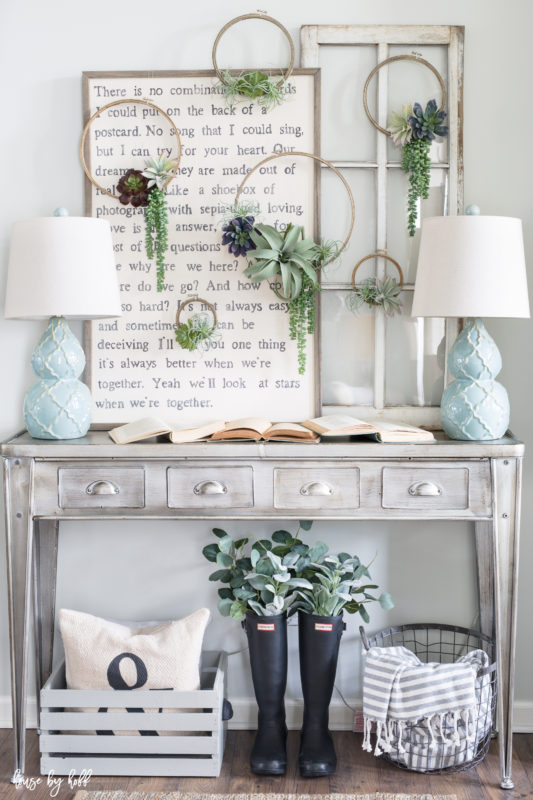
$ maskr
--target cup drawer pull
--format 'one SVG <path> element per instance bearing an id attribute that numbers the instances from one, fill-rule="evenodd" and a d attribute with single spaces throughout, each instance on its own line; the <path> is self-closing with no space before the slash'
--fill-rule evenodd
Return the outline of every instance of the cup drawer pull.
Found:
<path id="1" fill-rule="evenodd" d="M 199 495 L 215 495 L 226 494 L 228 490 L 226 485 L 216 480 L 205 480 L 196 484 L 193 489 L 194 494 Z"/>
<path id="2" fill-rule="evenodd" d="M 429 481 L 420 481 L 411 485 L 408 490 L 409 494 L 413 496 L 424 497 L 434 497 L 442 495 L 442 488 L 438 485 Z"/>
<path id="3" fill-rule="evenodd" d="M 90 495 L 116 495 L 120 493 L 120 490 L 118 486 L 110 481 L 106 480 L 98 480 L 89 484 L 86 488 L 86 493 Z"/>
<path id="4" fill-rule="evenodd" d="M 320 481 L 312 481 L 303 485 L 300 489 L 300 493 L 305 496 L 331 496 L 334 492 L 333 488 L 327 483 Z"/>

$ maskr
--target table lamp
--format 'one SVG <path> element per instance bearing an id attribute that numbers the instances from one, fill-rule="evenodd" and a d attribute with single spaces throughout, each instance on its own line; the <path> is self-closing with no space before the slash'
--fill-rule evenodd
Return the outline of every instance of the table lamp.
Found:
<path id="1" fill-rule="evenodd" d="M 4 316 L 9 319 L 50 319 L 48 326 L 33 352 L 32 367 L 40 380 L 29 388 L 24 401 L 24 415 L 26 428 L 33 437 L 44 439 L 71 439 L 85 436 L 90 424 L 92 399 L 88 387 L 78 380 L 85 366 L 85 357 L 82 347 L 69 328 L 66 319 L 91 319 L 121 316 L 121 308 L 110 226 L 106 220 L 81 217 L 69 217 L 65 209 L 57 209 L 53 216 L 20 221 L 14 224 L 11 240 Z"/>
<path id="2" fill-rule="evenodd" d="M 434 217 L 423 220 L 412 312 L 413 317 L 446 317 L 469 318 L 452 347 L 448 359 L 448 369 L 454 379 L 446 387 L 441 400 L 441 415 L 443 428 L 450 438 L 464 440 L 491 440 L 501 438 L 507 430 L 509 421 L 509 400 L 505 388 L 495 379 L 503 366 L 499 350 L 483 324 L 481 317 L 530 317 L 521 220 L 509 217 L 481 216 L 477 207 L 469 207 L 465 216 Z"/>

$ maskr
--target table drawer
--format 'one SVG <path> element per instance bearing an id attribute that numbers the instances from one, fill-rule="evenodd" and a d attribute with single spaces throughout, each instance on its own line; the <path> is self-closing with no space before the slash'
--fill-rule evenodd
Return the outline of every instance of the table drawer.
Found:
<path id="1" fill-rule="evenodd" d="M 278 468 L 274 470 L 274 508 L 279 509 L 293 509 L 297 510 L 316 509 L 326 510 L 331 509 L 353 509 L 359 507 L 360 499 L 360 478 L 359 469 L 354 467 L 346 468 Z"/>
<path id="2" fill-rule="evenodd" d="M 253 485 L 253 468 L 249 466 L 197 467 L 183 466 L 185 467 L 169 467 L 167 471 L 168 497 L 168 508 L 245 508 L 252 507 L 254 502 Z"/>
<path id="3" fill-rule="evenodd" d="M 435 509 L 452 510 L 467 509 L 470 505 L 470 482 L 471 476 L 469 467 L 384 467 L 382 473 L 382 508 L 399 509 Z"/>
<path id="4" fill-rule="evenodd" d="M 81 467 L 77 468 L 63 467 L 58 469 L 58 484 L 59 506 L 64 509 L 85 508 L 143 508 L 145 504 L 145 472 L 143 467 Z"/>

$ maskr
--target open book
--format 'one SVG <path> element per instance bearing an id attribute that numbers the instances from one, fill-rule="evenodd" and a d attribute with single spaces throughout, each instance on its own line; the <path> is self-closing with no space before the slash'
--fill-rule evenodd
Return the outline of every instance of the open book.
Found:
<path id="1" fill-rule="evenodd" d="M 219 420 L 193 428 L 178 430 L 173 429 L 160 419 L 153 417 L 147 417 L 112 429 L 107 432 L 116 444 L 125 444 L 156 436 L 168 434 L 171 443 L 183 443 L 192 442 L 207 438 L 224 427 L 224 422 Z"/>
<path id="2" fill-rule="evenodd" d="M 317 443 L 320 438 L 316 433 L 298 423 L 283 422 L 279 423 L 273 423 L 263 418 L 253 418 L 240 419 L 226 423 L 223 429 L 218 431 L 211 436 L 212 441 L 236 440 L 269 441 L 283 441 L 309 443 Z"/>
<path id="3" fill-rule="evenodd" d="M 432 432 L 420 428 L 399 423 L 385 422 L 366 422 L 347 415 L 330 415 L 303 421 L 303 426 L 319 434 L 323 437 L 348 436 L 370 436 L 379 442 L 392 443 L 398 442 L 413 443 L 433 442 L 435 438 Z"/>

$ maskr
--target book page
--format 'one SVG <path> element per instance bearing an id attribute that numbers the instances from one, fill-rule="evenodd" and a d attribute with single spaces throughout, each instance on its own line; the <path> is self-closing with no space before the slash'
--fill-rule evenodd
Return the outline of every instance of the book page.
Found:
<path id="1" fill-rule="evenodd" d="M 109 435 L 115 443 L 121 444 L 155 436 L 170 432 L 170 428 L 166 423 L 159 419 L 154 417 L 145 417 L 116 428 L 109 430 Z"/>

